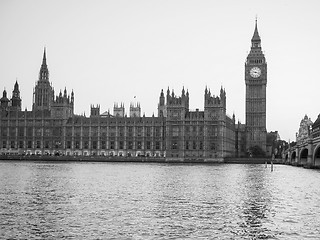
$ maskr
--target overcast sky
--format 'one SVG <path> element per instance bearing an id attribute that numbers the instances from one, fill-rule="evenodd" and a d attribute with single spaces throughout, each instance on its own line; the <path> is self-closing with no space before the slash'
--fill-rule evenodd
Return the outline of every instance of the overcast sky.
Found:
<path id="1" fill-rule="evenodd" d="M 227 95 L 227 112 L 230 116 L 234 113 L 240 122 L 245 123 L 245 92 L 244 65 L 249 50 L 254 29 L 256 14 L 258 18 L 258 28 L 268 65 L 267 104 L 267 131 L 278 130 L 282 139 L 294 141 L 301 120 L 306 113 L 314 122 L 320 112 L 319 96 L 320 40 L 320 0 L 265 0 L 237 0 L 231 1 L 197 0 L 193 1 L 179 0 L 82 1 L 44 1 L 24 1 L 0 0 L 0 90 L 6 89 L 10 98 L 16 78 L 20 86 L 23 109 L 31 110 L 33 88 L 38 78 L 44 46 L 47 50 L 47 61 L 51 81 L 56 93 L 67 88 L 68 94 L 73 88 L 75 95 L 75 113 L 89 115 L 91 104 L 100 104 L 102 112 L 112 110 L 115 102 L 124 102 L 127 112 L 131 102 L 140 101 L 142 112 L 148 116 L 157 115 L 157 107 L 161 90 L 174 89 L 176 94 L 180 94 L 183 86 L 190 91 L 190 109 L 204 109 L 204 91 L 206 86 L 211 89 L 211 93 L 218 95 L 221 87 L 225 88 Z"/>

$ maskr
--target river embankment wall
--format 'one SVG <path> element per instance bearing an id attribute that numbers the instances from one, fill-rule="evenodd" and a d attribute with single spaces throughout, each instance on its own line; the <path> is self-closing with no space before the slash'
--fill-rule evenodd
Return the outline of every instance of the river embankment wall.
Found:
<path id="1" fill-rule="evenodd" d="M 0 160 L 6 160 L 37 161 L 47 161 L 68 162 L 72 161 L 73 162 L 148 162 L 153 163 L 151 162 L 158 163 L 201 163 L 208 164 L 212 163 L 217 164 L 217 163 L 248 164 L 262 164 L 266 162 L 268 163 L 272 162 L 270 158 L 212 158 L 208 159 L 200 158 L 176 158 L 154 157 L 119 157 L 115 156 L 111 157 L 101 156 L 49 156 L 27 155 L 0 155 Z M 275 160 L 274 163 L 278 163 Z"/>

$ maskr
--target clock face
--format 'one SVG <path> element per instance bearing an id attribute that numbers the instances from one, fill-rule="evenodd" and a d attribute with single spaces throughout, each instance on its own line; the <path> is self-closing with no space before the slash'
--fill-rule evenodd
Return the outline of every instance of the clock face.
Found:
<path id="1" fill-rule="evenodd" d="M 253 67 L 252 69 L 251 67 L 250 74 L 253 78 L 256 78 L 260 77 L 261 73 L 261 69 L 258 67 Z"/>

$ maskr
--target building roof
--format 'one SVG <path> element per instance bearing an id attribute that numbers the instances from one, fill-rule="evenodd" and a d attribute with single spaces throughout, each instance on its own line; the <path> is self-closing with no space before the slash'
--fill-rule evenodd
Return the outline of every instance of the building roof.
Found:
<path id="1" fill-rule="evenodd" d="M 320 126 L 320 115 L 319 113 L 318 117 L 312 126 L 312 129 L 314 129 Z"/>
<path id="2" fill-rule="evenodd" d="M 257 18 L 256 20 L 254 34 L 251 40 L 253 42 L 254 41 L 258 41 L 256 42 L 261 41 L 258 31 L 257 22 Z"/>

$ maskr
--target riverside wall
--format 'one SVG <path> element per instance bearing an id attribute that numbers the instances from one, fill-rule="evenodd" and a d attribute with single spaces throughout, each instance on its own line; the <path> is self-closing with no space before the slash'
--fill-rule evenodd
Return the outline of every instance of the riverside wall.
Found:
<path id="1" fill-rule="evenodd" d="M 219 163 L 242 164 L 264 164 L 265 162 L 270 163 L 272 159 L 268 158 L 211 158 L 207 159 L 203 158 L 176 158 L 154 157 L 122 157 L 114 156 L 110 157 L 102 156 L 54 156 L 22 155 L 0 155 L 0 160 L 4 160 L 11 161 L 9 160 L 22 161 L 46 161 L 69 162 L 136 162 L 173 163 L 199 163 L 208 164 L 212 163 L 215 164 Z M 279 163 L 278 161 L 274 161 L 274 163 Z"/>

